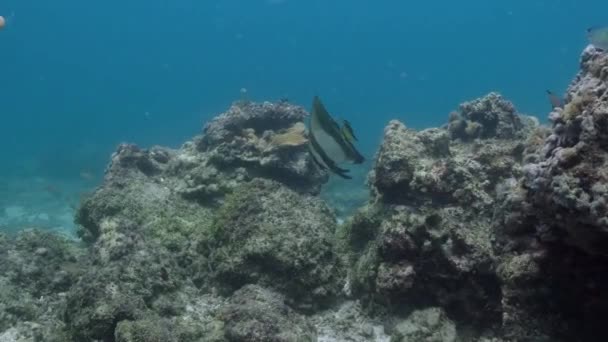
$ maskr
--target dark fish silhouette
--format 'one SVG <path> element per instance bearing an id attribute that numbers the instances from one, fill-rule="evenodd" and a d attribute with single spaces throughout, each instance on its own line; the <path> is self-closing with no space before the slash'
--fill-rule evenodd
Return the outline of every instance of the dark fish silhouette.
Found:
<path id="1" fill-rule="evenodd" d="M 311 114 L 309 133 L 309 150 L 311 153 L 313 161 L 322 169 L 330 171 L 345 179 L 352 179 L 348 174 L 349 170 L 341 168 L 337 165 L 344 162 L 359 164 L 363 163 L 365 159 L 354 146 L 352 141 L 343 134 L 343 130 L 327 111 L 319 98 L 315 96 L 313 100 L 313 106 Z"/>

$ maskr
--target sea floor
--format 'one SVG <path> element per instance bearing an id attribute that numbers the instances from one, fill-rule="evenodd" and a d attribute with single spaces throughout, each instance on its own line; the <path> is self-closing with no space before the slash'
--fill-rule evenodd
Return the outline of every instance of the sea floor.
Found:
<path id="1" fill-rule="evenodd" d="M 16 177 L 0 179 L 0 231 L 12 233 L 28 228 L 35 228 L 56 231 L 62 234 L 75 237 L 76 227 L 74 221 L 74 214 L 81 198 L 95 188 L 97 181 L 90 179 L 52 179 L 41 177 L 16 178 Z"/>

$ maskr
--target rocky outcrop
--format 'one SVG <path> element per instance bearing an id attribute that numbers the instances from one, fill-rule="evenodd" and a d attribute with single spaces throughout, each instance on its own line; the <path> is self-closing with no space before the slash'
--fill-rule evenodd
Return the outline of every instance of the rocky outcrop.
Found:
<path id="1" fill-rule="evenodd" d="M 400 323 L 395 327 L 391 342 L 423 341 L 436 342 L 456 342 L 458 337 L 455 324 L 448 318 L 441 308 L 429 308 L 427 309 L 414 311 L 407 319 Z"/>
<path id="2" fill-rule="evenodd" d="M 145 150 L 134 145 L 122 144 L 113 155 L 102 186 L 82 202 L 76 218 L 81 227 L 80 235 L 90 246 L 86 271 L 67 295 L 68 305 L 65 312 L 66 332 L 76 340 L 119 340 L 124 341 L 167 340 L 187 340 L 222 341 L 225 337 L 220 322 L 208 314 L 193 316 L 188 308 L 200 291 L 228 296 L 247 284 L 258 283 L 281 291 L 293 307 L 309 308 L 335 295 L 339 268 L 332 248 L 335 219 L 327 207 L 314 196 L 328 176 L 315 167 L 308 155 L 302 121 L 307 113 L 302 108 L 285 103 L 240 103 L 206 125 L 203 136 L 196 137 L 177 150 L 155 147 Z"/>
<path id="3" fill-rule="evenodd" d="M 221 312 L 221 316 L 225 324 L 225 331 L 227 340 L 237 342 L 254 342 L 258 341 L 281 342 L 317 342 L 317 336 L 313 325 L 308 322 L 304 317 L 295 312 L 288 306 L 284 302 L 282 295 L 254 285 L 248 285 L 235 292 Z"/>
<path id="4" fill-rule="evenodd" d="M 521 180 L 506 191 L 495 220 L 498 237 L 498 250 L 505 255 L 500 274 L 505 283 L 503 303 L 510 313 L 505 318 L 505 325 L 509 327 L 515 339 L 530 336 L 520 330 L 521 326 L 535 326 L 537 331 L 551 332 L 555 338 L 570 340 L 600 341 L 603 334 L 603 318 L 608 312 L 608 282 L 603 274 L 608 267 L 608 208 L 606 204 L 608 177 L 605 166 L 608 159 L 608 55 L 590 46 L 582 53 L 581 70 L 567 90 L 565 108 L 556 108 L 549 116 L 553 125 L 543 143 L 532 149 Z"/>
<path id="5" fill-rule="evenodd" d="M 550 115 L 553 125 L 553 130 L 540 153 L 540 161 L 526 166 L 523 186 L 528 190 L 530 203 L 538 208 L 542 208 L 542 222 L 551 228 L 545 232 L 545 239 L 562 238 L 590 254 L 608 256 L 608 173 L 605 169 L 608 161 L 608 56 L 590 47 L 581 56 L 581 71 L 567 92 L 567 103 L 563 109 L 558 109 Z"/>
<path id="6" fill-rule="evenodd" d="M 272 179 L 282 182 L 288 186 L 306 192 L 319 193 L 321 184 L 327 181 L 328 175 L 317 168 L 309 156 L 306 141 L 302 136 L 304 129 L 303 123 L 308 113 L 301 107 L 284 102 L 280 102 L 276 104 L 266 102 L 261 104 L 245 102 L 233 106 L 226 112 L 217 117 L 205 126 L 202 137 L 195 140 L 197 150 L 205 153 L 211 165 L 212 164 L 224 174 L 236 173 L 248 178 L 258 177 Z"/>
<path id="7" fill-rule="evenodd" d="M 459 136 L 453 125 L 456 119 L 443 128 L 414 131 L 397 121 L 390 122 L 385 130 L 384 138 L 369 179 L 374 197 L 371 204 L 359 212 L 341 232 L 349 253 L 349 289 L 353 295 L 362 297 L 400 316 L 408 315 L 413 311 L 440 306 L 460 326 L 476 325 L 481 329 L 502 327 L 502 283 L 497 270 L 501 257 L 494 249 L 495 234 L 492 222 L 499 198 L 509 184 L 515 183 L 522 175 L 522 162 L 530 152 L 525 142 L 537 133 L 537 121 L 516 113 L 514 107 L 500 96 L 493 93 L 481 99 L 461 105 L 462 120 L 480 125 L 475 135 Z M 440 338 L 447 340 L 456 338 L 454 334 Z"/>
<path id="8" fill-rule="evenodd" d="M 518 113 L 512 104 L 496 93 L 463 104 L 444 127 L 415 131 L 396 120 L 389 123 L 368 179 L 371 200 L 342 225 L 318 194 L 328 175 L 314 167 L 305 147 L 304 110 L 285 102 L 257 104 L 243 101 L 206 125 L 204 133 L 175 150 L 161 147 L 142 149 L 132 144 L 120 144 L 107 169 L 103 184 L 82 202 L 76 220 L 80 227 L 81 245 L 47 233 L 27 231 L 16 237 L 0 236 L 0 341 L 210 341 L 379 341 L 604 341 L 603 322 L 608 312 L 607 249 L 608 215 L 605 165 L 608 158 L 608 55 L 589 47 L 581 57 L 581 71 L 569 88 L 564 108 L 551 112 L 552 127 L 540 127 L 535 120 Z M 343 216 L 355 202 L 343 201 L 349 204 L 336 212 Z M 361 201 L 360 188 L 349 193 Z M 342 201 L 335 193 L 330 201 Z"/>
<path id="9" fill-rule="evenodd" d="M 209 260 L 212 278 L 216 280 L 220 289 L 229 293 L 247 284 L 254 283 L 273 288 L 286 295 L 288 302 L 302 309 L 320 305 L 327 307 L 338 291 L 341 270 L 334 249 L 335 218 L 326 205 L 317 198 L 298 194 L 273 181 L 257 180 L 237 190 L 227 198 L 225 203 L 219 210 L 212 228 L 213 235 L 208 246 L 210 255 Z"/>
<path id="10" fill-rule="evenodd" d="M 453 139 L 460 139 L 464 141 L 468 141 L 480 138 L 485 139 L 489 138 L 510 139 L 525 137 L 525 130 L 526 122 L 531 118 L 523 118 L 518 115 L 513 104 L 505 99 L 499 94 L 493 92 L 482 98 L 461 104 L 459 110 L 450 114 L 450 121 L 447 127 L 450 134 Z"/>
<path id="11" fill-rule="evenodd" d="M 63 332 L 64 323 L 63 318 L 63 311 L 67 305 L 66 294 L 72 285 L 76 283 L 83 270 L 79 261 L 84 252 L 71 241 L 51 233 L 46 233 L 33 230 L 26 230 L 13 237 L 9 237 L 0 234 L 0 294 L 0 341 L 44 341 L 55 342 L 66 341 L 67 337 Z"/>

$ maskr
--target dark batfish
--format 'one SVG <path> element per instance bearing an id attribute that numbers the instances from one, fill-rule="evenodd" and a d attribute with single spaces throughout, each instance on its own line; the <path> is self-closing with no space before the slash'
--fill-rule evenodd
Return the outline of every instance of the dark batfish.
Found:
<path id="1" fill-rule="evenodd" d="M 546 90 L 552 109 L 561 108 L 565 107 L 562 99 L 549 90 Z"/>
<path id="2" fill-rule="evenodd" d="M 350 179 L 351 177 L 347 174 L 350 170 L 341 168 L 337 165 L 346 162 L 357 164 L 363 163 L 365 159 L 343 133 L 342 129 L 327 111 L 319 98 L 316 96 L 313 100 L 313 104 L 310 121 L 309 136 L 309 150 L 311 153 L 313 161 L 321 168 L 332 172 L 343 178 Z"/>

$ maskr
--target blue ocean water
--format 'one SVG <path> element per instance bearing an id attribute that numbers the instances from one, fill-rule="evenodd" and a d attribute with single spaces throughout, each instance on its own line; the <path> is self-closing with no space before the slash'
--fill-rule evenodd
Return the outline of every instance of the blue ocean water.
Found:
<path id="1" fill-rule="evenodd" d="M 176 146 L 200 131 L 205 121 L 228 108 L 244 87 L 252 100 L 276 100 L 283 97 L 308 107 L 314 94 L 320 95 L 333 115 L 349 120 L 359 135 L 362 150 L 371 159 L 388 120 L 396 118 L 417 129 L 443 124 L 449 112 L 462 102 L 497 90 L 514 102 L 520 111 L 544 118 L 549 109 L 544 89 L 563 92 L 577 69 L 578 56 L 586 44 L 585 28 L 607 22 L 608 2 L 571 0 L 452 1 L 276 0 L 164 0 L 98 1 L 57 0 L 53 1 L 1 0 L 0 14 L 9 20 L 0 34 L 0 153 L 2 157 L 0 192 L 5 189 L 0 205 L 9 206 L 16 179 L 35 179 L 50 198 L 69 190 L 85 174 L 87 183 L 99 178 L 111 152 L 122 140 L 145 146 L 154 144 Z"/>

